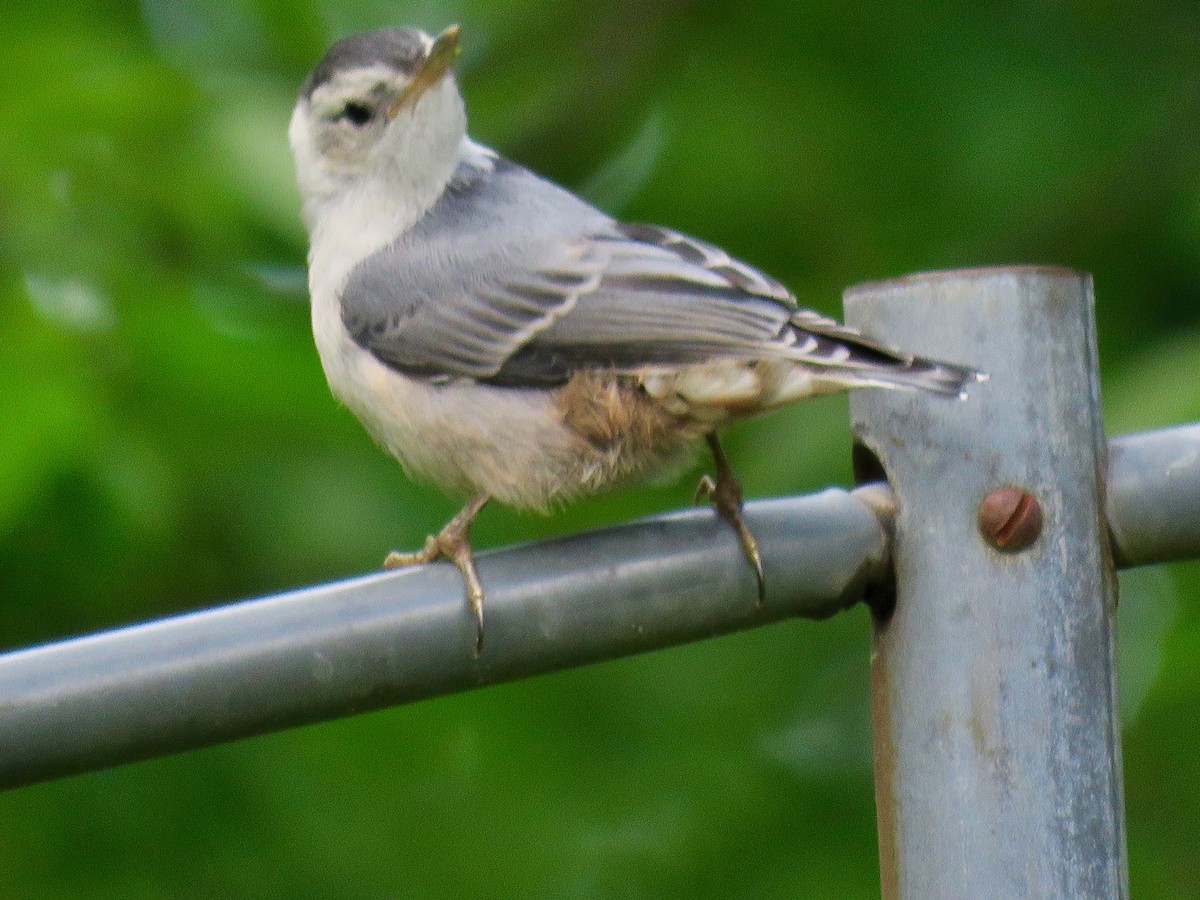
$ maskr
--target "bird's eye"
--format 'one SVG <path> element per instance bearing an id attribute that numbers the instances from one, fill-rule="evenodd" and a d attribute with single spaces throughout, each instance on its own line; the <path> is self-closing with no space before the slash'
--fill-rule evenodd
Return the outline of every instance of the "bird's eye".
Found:
<path id="1" fill-rule="evenodd" d="M 360 127 L 368 123 L 373 116 L 373 110 L 368 106 L 364 104 L 356 102 L 348 102 L 339 114 L 338 118 L 347 120 L 356 127 Z"/>

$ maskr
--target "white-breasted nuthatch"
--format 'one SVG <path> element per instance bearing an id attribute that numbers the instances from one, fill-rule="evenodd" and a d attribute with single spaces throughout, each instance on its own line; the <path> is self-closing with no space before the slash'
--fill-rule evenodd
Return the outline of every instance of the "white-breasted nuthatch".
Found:
<path id="1" fill-rule="evenodd" d="M 581 199 L 469 139 L 464 104 L 451 71 L 460 31 L 455 25 L 434 39 L 415 29 L 389 29 L 354 35 L 333 45 L 305 82 L 288 131 L 310 236 L 309 279 L 315 340 L 331 389 L 410 473 L 471 499 L 443 530 L 415 553 L 389 555 L 384 565 L 397 567 L 447 557 L 462 570 L 481 648 L 483 596 L 467 535 L 473 519 L 488 500 L 540 510 L 614 485 L 686 465 L 701 438 L 707 439 L 716 460 L 716 480 L 702 480 L 701 489 L 736 530 L 764 593 L 758 548 L 741 518 L 741 489 L 714 436 L 718 426 L 817 394 L 864 386 L 913 389 L 957 398 L 977 375 L 967 368 L 912 356 L 878 344 L 818 313 L 801 308 L 784 285 L 713 246 L 658 226 L 619 223 Z"/>

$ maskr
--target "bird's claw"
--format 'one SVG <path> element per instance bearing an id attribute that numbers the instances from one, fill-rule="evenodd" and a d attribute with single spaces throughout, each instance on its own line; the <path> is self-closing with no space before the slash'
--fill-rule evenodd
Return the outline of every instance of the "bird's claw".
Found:
<path id="1" fill-rule="evenodd" d="M 436 535 L 428 535 L 422 549 L 409 553 L 390 552 L 383 563 L 385 570 L 429 563 L 444 558 L 454 563 L 462 574 L 467 600 L 476 622 L 476 638 L 474 654 L 477 659 L 482 653 L 484 632 L 483 615 L 484 592 L 476 570 L 473 554 L 469 540 L 469 529 L 479 511 L 487 503 L 488 495 L 481 495 L 470 502 Z"/>
<path id="2" fill-rule="evenodd" d="M 715 436 L 709 435 L 709 442 L 716 466 L 716 479 L 706 474 L 701 477 L 694 496 L 694 503 L 704 497 L 711 502 L 716 510 L 730 525 L 738 536 L 744 554 L 754 571 L 757 589 L 757 605 L 764 605 L 766 597 L 766 588 L 760 549 L 742 514 L 743 494 L 740 482 L 727 461 Z"/>
<path id="3" fill-rule="evenodd" d="M 410 566 L 430 563 L 444 555 L 440 547 L 438 536 L 428 535 L 424 546 L 421 550 L 404 553 L 396 551 L 391 551 L 384 560 L 383 568 L 388 569 L 404 568 Z"/>

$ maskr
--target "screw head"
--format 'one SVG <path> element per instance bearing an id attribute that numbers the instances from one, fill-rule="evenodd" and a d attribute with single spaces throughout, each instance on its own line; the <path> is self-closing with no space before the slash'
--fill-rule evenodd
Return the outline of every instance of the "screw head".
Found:
<path id="1" fill-rule="evenodd" d="M 1039 502 L 1029 493 L 1015 486 L 1007 485 L 996 489 L 987 494 L 981 503 L 979 514 L 979 525 L 981 533 L 987 542 L 998 551 L 1006 553 L 1017 553 L 1030 547 L 1037 539 L 1043 526 L 1043 515 Z"/>

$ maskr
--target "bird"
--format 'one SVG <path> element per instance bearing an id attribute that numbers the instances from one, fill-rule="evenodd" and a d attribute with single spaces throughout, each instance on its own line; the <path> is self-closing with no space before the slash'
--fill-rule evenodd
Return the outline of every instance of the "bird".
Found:
<path id="1" fill-rule="evenodd" d="M 743 490 L 715 434 L 722 425 L 816 395 L 858 387 L 900 388 L 959 398 L 981 374 L 967 367 L 906 354 L 801 305 L 783 283 L 710 244 L 663 226 L 620 222 L 579 197 L 470 138 L 464 101 L 453 71 L 461 31 L 455 24 L 433 37 L 418 29 L 394 27 L 355 34 L 333 43 L 303 83 L 287 129 L 310 247 L 307 262 L 315 344 L 331 391 L 410 475 L 467 500 L 459 512 L 416 552 L 391 552 L 383 564 L 389 569 L 448 559 L 460 569 L 475 627 L 475 655 L 482 653 L 484 592 L 476 570 L 468 530 L 490 499 L 516 508 L 547 512 L 572 500 L 625 484 L 686 470 L 704 442 L 713 454 L 714 476 L 703 476 L 697 490 L 733 528 L 756 578 L 760 604 L 767 592 L 759 549 L 742 516 Z"/>

